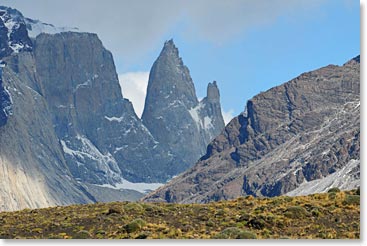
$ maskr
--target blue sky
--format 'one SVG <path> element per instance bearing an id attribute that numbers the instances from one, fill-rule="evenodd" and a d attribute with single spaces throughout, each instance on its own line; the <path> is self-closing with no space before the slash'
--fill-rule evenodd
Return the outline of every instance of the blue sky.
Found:
<path id="1" fill-rule="evenodd" d="M 122 86 L 124 96 L 132 100 L 138 114 L 142 111 L 143 101 L 149 70 L 160 51 L 165 40 L 173 38 L 184 62 L 189 68 L 194 81 L 198 97 L 205 97 L 207 83 L 217 80 L 220 89 L 222 107 L 227 119 L 240 113 L 243 109 L 246 101 L 258 93 L 285 82 L 305 72 L 330 64 L 342 64 L 360 53 L 360 2 L 355 0 L 270 0 L 258 1 L 241 0 L 223 1 L 193 0 L 181 1 L 171 0 L 141 1 L 125 1 L 71 0 L 57 1 L 35 0 L 30 1 L 16 0 L 0 0 L 0 4 L 14 7 L 22 11 L 25 16 L 37 19 L 60 26 L 75 26 L 83 30 L 97 33 L 107 49 L 112 51 Z"/>
<path id="2" fill-rule="evenodd" d="M 205 97 L 207 83 L 216 79 L 220 88 L 223 111 L 227 112 L 232 111 L 235 116 L 242 111 L 247 100 L 262 91 L 266 91 L 272 87 L 288 81 L 302 73 L 316 69 L 329 64 L 341 65 L 360 53 L 360 26 L 359 1 L 345 2 L 336 0 L 327 2 L 301 16 L 287 15 L 279 16 L 274 22 L 267 24 L 250 28 L 222 45 L 217 45 L 205 40 L 190 40 L 185 37 L 179 26 L 165 35 L 162 41 L 172 37 L 179 50 L 184 62 L 189 68 L 196 87 L 196 91 L 199 97 Z M 154 49 L 148 57 L 130 67 L 126 67 L 124 71 L 148 71 L 152 63 L 160 52 L 161 46 Z"/>

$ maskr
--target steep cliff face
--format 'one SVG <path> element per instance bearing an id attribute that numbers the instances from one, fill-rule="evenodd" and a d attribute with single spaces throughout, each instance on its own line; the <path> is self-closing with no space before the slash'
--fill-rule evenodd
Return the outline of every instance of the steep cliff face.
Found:
<path id="1" fill-rule="evenodd" d="M 14 9 L 0 6 L 0 171 L 0 210 L 15 210 L 32 207 L 45 207 L 55 205 L 92 202 L 96 201 L 84 188 L 74 180 L 66 165 L 62 150 L 55 133 L 47 103 L 39 92 L 32 88 L 37 88 L 36 83 L 37 77 L 34 57 L 32 53 L 33 45 L 27 34 L 24 18 L 20 12 Z"/>
<path id="2" fill-rule="evenodd" d="M 206 146 L 214 136 L 220 133 L 224 126 L 219 99 L 219 91 L 215 82 L 208 85 L 208 96 L 199 102 L 196 96 L 194 85 L 188 69 L 184 64 L 172 40 L 168 40 L 165 44 L 158 58 L 154 63 L 150 73 L 144 111 L 142 117 L 143 122 L 158 142 L 166 146 L 180 161 L 176 161 L 177 173 L 184 170 L 193 164 L 205 151 Z"/>
<path id="3" fill-rule="evenodd" d="M 11 99 L 9 94 L 3 85 L 2 74 L 2 67 L 0 67 L 0 127 L 5 125 L 7 121 L 9 115 L 12 114 Z"/>
<path id="4" fill-rule="evenodd" d="M 49 206 L 91 202 L 96 201 L 84 189 L 81 185 L 76 182 L 68 170 L 63 154 L 54 130 L 46 102 L 42 96 L 30 87 L 9 67 L 4 67 L 2 75 L 3 85 L 7 90 L 12 99 L 12 115 L 9 116 L 6 124 L 0 128 L 0 210 L 16 210 L 27 208 L 45 207 Z"/>
<path id="5" fill-rule="evenodd" d="M 302 75 L 280 86 L 271 89 L 252 98 L 246 105 L 246 110 L 227 125 L 224 131 L 209 144 L 207 152 L 195 166 L 149 196 L 145 200 L 155 200 L 184 203 L 199 202 L 208 202 L 214 200 L 228 199 L 248 194 L 259 196 L 274 196 L 288 193 L 292 195 L 299 194 L 304 190 L 308 193 L 324 191 L 331 187 L 336 186 L 343 188 L 353 188 L 359 186 L 360 138 L 360 65 L 358 56 L 342 66 L 335 66 L 331 65 Z"/>
<path id="6" fill-rule="evenodd" d="M 11 98 L 9 93 L 3 85 L 2 78 L 2 68 L 6 66 L 6 62 L 2 59 L 14 53 L 18 53 L 24 51 L 32 51 L 32 46 L 31 41 L 27 34 L 24 18 L 20 12 L 14 9 L 6 7 L 0 6 L 0 127 L 6 124 L 8 116 L 12 113 L 11 103 Z"/>

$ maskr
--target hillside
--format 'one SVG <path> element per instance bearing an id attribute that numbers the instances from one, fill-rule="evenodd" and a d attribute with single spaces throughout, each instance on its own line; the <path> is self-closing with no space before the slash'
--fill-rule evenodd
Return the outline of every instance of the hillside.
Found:
<path id="1" fill-rule="evenodd" d="M 125 202 L 101 203 L 48 208 L 32 210 L 28 209 L 15 212 L 6 212 L 0 213 L 0 238 L 59 238 L 63 239 L 80 238 L 108 238 L 115 239 L 128 238 L 133 239 L 174 238 L 178 239 L 195 238 L 255 238 L 259 239 L 274 238 L 302 238 L 306 239 L 323 238 L 346 238 L 355 239 L 360 237 L 360 201 L 359 190 L 340 192 L 335 188 L 326 193 L 295 197 L 282 196 L 273 198 L 255 198 L 251 196 L 243 197 L 229 201 L 214 202 L 206 204 L 137 203 Z"/>
<path id="2" fill-rule="evenodd" d="M 341 65 L 329 65 L 303 74 L 289 81 L 270 89 L 255 96 L 247 102 L 244 112 L 234 118 L 216 138 L 208 145 L 206 154 L 192 167 L 162 187 L 145 197 L 145 201 L 164 201 L 176 203 L 206 203 L 212 201 L 233 199 L 242 196 L 251 195 L 259 197 L 270 197 L 284 195 L 303 195 L 324 192 L 333 187 L 337 187 L 343 190 L 349 190 L 357 188 L 360 182 L 360 55 Z"/>

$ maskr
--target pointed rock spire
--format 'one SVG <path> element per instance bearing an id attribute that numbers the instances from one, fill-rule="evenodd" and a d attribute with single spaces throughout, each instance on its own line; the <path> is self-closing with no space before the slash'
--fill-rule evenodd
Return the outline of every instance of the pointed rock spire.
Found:
<path id="1" fill-rule="evenodd" d="M 207 95 L 208 101 L 212 102 L 213 101 L 218 101 L 219 103 L 220 96 L 216 81 L 213 81 L 213 83 L 209 83 L 207 87 Z"/>
<path id="2" fill-rule="evenodd" d="M 173 39 L 169 39 L 171 40 L 165 41 L 164 46 L 160 54 L 160 56 L 165 55 L 173 55 L 177 57 L 179 57 L 178 49 L 177 48 L 174 43 Z"/>
<path id="3" fill-rule="evenodd" d="M 184 65 L 182 60 L 179 56 L 179 53 L 172 39 L 165 42 L 164 46 L 158 58 L 154 63 L 150 73 L 144 111 L 142 116 L 143 120 L 148 115 L 157 111 L 158 109 L 169 105 L 175 101 L 178 101 L 188 108 L 194 107 L 198 102 L 196 95 L 195 88 L 188 68 Z"/>
<path id="4" fill-rule="evenodd" d="M 142 117 L 143 122 L 147 127 L 157 141 L 167 146 L 177 158 L 183 160 L 182 163 L 177 163 L 177 171 L 184 170 L 190 166 L 201 156 L 205 153 L 206 146 L 213 137 L 220 133 L 224 125 L 220 110 L 219 93 L 216 82 L 208 84 L 208 96 L 199 103 L 196 94 L 194 84 L 191 78 L 189 70 L 184 64 L 179 55 L 179 52 L 172 39 L 165 42 L 162 50 L 158 58 L 154 63 L 150 73 L 144 111 Z"/>

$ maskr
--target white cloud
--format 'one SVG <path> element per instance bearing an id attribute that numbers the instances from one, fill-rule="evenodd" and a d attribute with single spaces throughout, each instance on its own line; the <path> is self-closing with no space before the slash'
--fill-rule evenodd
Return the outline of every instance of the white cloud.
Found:
<path id="1" fill-rule="evenodd" d="M 285 15 L 297 18 L 312 16 L 313 10 L 327 0 L 243 0 L 188 0 L 184 1 L 176 0 L 157 0 L 153 1 L 139 0 L 111 0 L 107 1 L 95 0 L 66 0 L 60 1 L 38 0 L 27 1 L 21 0 L 0 0 L 0 4 L 8 5 L 19 9 L 27 17 L 38 19 L 59 26 L 77 27 L 84 31 L 97 33 L 107 49 L 111 50 L 115 57 L 125 64 L 129 64 L 138 61 L 158 46 L 164 39 L 171 38 L 173 30 L 175 35 L 184 34 L 187 39 L 201 39 L 212 43 L 221 44 L 252 28 L 274 22 L 280 16 Z"/>
<path id="2" fill-rule="evenodd" d="M 222 113 L 225 124 L 227 124 L 233 119 L 235 115 L 234 116 L 234 111 L 235 110 L 231 109 L 227 111 L 226 112 L 223 108 L 222 111 Z"/>
<path id="3" fill-rule="evenodd" d="M 119 79 L 120 85 L 122 89 L 123 96 L 131 101 L 133 105 L 135 111 L 138 116 L 141 117 L 144 107 L 147 87 L 149 76 L 149 72 L 130 72 L 122 74 L 118 75 Z"/>

